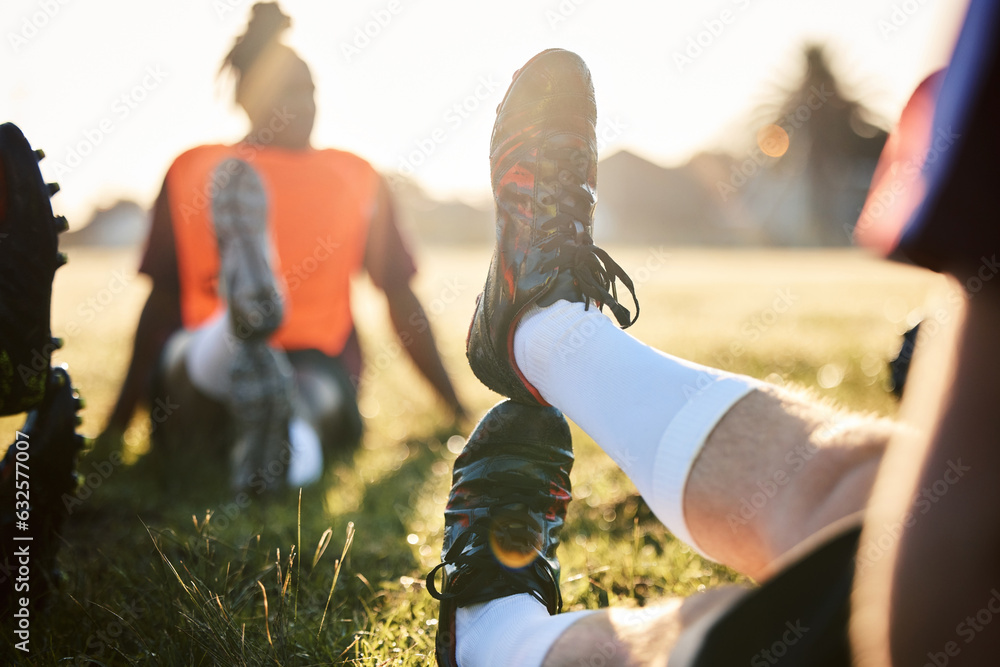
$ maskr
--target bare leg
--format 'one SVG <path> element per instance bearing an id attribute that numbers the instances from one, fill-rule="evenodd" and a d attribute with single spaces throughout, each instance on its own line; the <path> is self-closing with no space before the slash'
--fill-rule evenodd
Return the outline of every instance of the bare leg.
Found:
<path id="1" fill-rule="evenodd" d="M 859 525 L 886 443 L 896 427 L 889 421 L 840 411 L 806 395 L 705 369 L 636 344 L 634 339 L 578 308 L 567 316 L 584 322 L 574 330 L 588 333 L 572 339 L 575 322 L 553 321 L 554 341 L 529 330 L 524 340 L 537 347 L 525 354 L 530 380 L 542 385 L 543 395 L 586 428 L 635 480 L 641 492 L 651 494 L 654 512 L 663 507 L 656 484 L 663 477 L 647 469 L 685 463 L 671 447 L 695 453 L 683 486 L 684 519 L 695 545 L 721 561 L 761 581 L 790 560 L 823 541 L 844 522 Z M 677 652 L 711 620 L 741 594 L 738 589 L 649 609 L 604 611 L 583 616 L 562 630 L 546 657 L 545 665 L 576 665 L 598 659 L 603 664 L 665 664 L 666 656 Z M 711 391 L 722 383 L 746 386 L 739 399 L 716 401 Z M 698 415 L 677 429 L 662 413 L 671 409 L 679 416 Z M 537 364 L 533 354 L 543 344 L 556 351 Z M 682 440 L 694 432 L 703 434 L 697 442 Z M 563 372 L 571 373 L 572 382 L 561 382 Z"/>
<path id="2" fill-rule="evenodd" d="M 778 389 L 764 388 L 745 397 L 726 414 L 708 439 L 687 483 L 686 504 L 691 530 L 701 547 L 741 570 L 763 579 L 777 570 L 774 561 L 821 537 L 823 528 L 865 508 L 887 440 L 895 442 L 883 471 L 856 562 L 858 578 L 852 632 L 861 665 L 920 664 L 934 654 L 940 662 L 959 653 L 980 665 L 995 656 L 1000 635 L 981 622 L 1000 607 L 1000 576 L 996 567 L 997 551 L 982 548 L 996 539 L 982 527 L 996 525 L 997 489 L 991 470 L 996 470 L 995 434 L 1000 427 L 983 419 L 993 414 L 991 386 L 1000 371 L 996 367 L 995 331 L 1000 327 L 998 309 L 984 298 L 955 330 L 938 336 L 930 349 L 923 348 L 904 412 L 927 429 L 902 428 L 886 421 L 846 414 Z M 654 610 L 624 610 L 595 613 L 570 626 L 554 645 L 544 665 L 577 665 L 602 655 L 608 664 L 656 664 L 704 614 L 733 603 L 740 591 L 721 590 L 718 599 L 707 598 L 698 609 L 675 600 Z M 968 381 L 947 389 L 957 368 Z M 738 510 L 744 498 L 749 501 L 746 523 Z M 977 528 L 962 529 L 973 514 Z M 956 553 L 961 553 L 962 568 L 955 568 Z"/>
<path id="3" fill-rule="evenodd" d="M 839 411 L 821 403 L 783 389 L 765 386 L 743 398 L 722 418 L 706 442 L 692 470 L 685 491 L 686 516 L 693 536 L 700 547 L 719 561 L 759 580 L 767 577 L 771 563 L 825 527 L 865 508 L 885 446 L 895 427 L 892 422 Z"/>
<path id="4" fill-rule="evenodd" d="M 621 466 L 667 528 L 717 560 L 759 579 L 765 576 L 769 564 L 820 529 L 865 507 L 883 449 L 894 427 L 891 422 L 839 411 L 814 399 L 744 377 L 727 374 L 673 357 L 641 344 L 596 311 L 579 304 L 559 303 L 526 316 L 516 332 L 515 351 L 521 370 L 547 400 L 580 425 Z"/>
<path id="5" fill-rule="evenodd" d="M 734 586 L 710 591 L 685 599 L 674 598 L 654 607 L 635 609 L 610 609 L 588 615 L 569 627 L 553 645 L 543 663 L 543 667 L 576 667 L 593 664 L 631 666 L 666 665 L 667 657 L 686 629 L 690 629 L 700 620 L 725 608 L 746 592 Z"/>

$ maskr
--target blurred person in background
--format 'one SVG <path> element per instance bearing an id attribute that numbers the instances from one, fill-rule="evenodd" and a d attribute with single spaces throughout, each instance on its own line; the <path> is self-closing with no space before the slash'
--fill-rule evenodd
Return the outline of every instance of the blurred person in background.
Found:
<path id="1" fill-rule="evenodd" d="M 205 437 L 216 428 L 227 429 L 235 488 L 298 485 L 316 481 L 322 469 L 322 456 L 348 451 L 359 441 L 363 427 L 355 399 L 362 360 L 351 311 L 350 282 L 363 268 L 387 297 L 390 318 L 403 347 L 457 419 L 466 414 L 441 362 L 425 312 L 409 285 L 417 269 L 399 229 L 388 185 L 364 159 L 345 151 L 315 148 L 310 141 L 316 114 L 313 80 L 308 65 L 280 39 L 291 23 L 276 3 L 257 3 L 244 34 L 238 37 L 221 67 L 235 79 L 235 100 L 250 118 L 250 133 L 236 145 L 202 145 L 180 155 L 169 168 L 153 212 L 153 222 L 140 268 L 154 283 L 138 324 L 131 363 L 102 439 L 104 446 L 122 436 L 140 399 L 149 399 L 155 441 L 175 442 Z"/>

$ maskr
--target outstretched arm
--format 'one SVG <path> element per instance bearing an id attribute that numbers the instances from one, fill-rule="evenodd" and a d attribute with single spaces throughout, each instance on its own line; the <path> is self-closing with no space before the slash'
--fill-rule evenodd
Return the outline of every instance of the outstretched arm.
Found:
<path id="1" fill-rule="evenodd" d="M 381 181 L 371 224 L 366 252 L 365 264 L 374 284 L 385 292 L 388 300 L 389 316 L 403 346 L 419 370 L 428 380 L 458 418 L 463 418 L 466 413 L 456 394 L 439 355 L 428 319 L 422 306 L 410 286 L 410 279 L 416 270 L 412 259 L 396 223 L 394 206 L 387 184 Z"/>
<path id="2" fill-rule="evenodd" d="M 456 394 L 439 355 L 428 319 L 418 299 L 407 283 L 386 291 L 390 318 L 402 344 L 419 370 L 428 380 L 453 412 L 456 418 L 465 418 L 466 412 Z"/>

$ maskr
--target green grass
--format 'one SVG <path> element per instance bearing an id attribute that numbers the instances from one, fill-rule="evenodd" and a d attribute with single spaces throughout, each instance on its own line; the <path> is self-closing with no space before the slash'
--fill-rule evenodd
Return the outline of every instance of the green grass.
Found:
<path id="1" fill-rule="evenodd" d="M 29 664 L 166 665 L 431 665 L 438 607 L 423 588 L 423 575 L 438 562 L 452 463 L 471 424 L 453 426 L 403 353 L 394 354 L 382 299 L 364 283 L 355 290 L 355 309 L 366 352 L 372 359 L 384 351 L 387 361 L 362 389 L 361 408 L 367 419 L 367 436 L 353 460 L 331 463 L 324 485 L 274 497 L 250 497 L 241 507 L 227 491 L 225 471 L 202 454 L 204 442 L 185 451 L 148 453 L 148 429 L 140 415 L 129 432 L 125 463 L 101 477 L 105 455 L 93 453 L 81 460 L 81 471 L 100 483 L 74 511 L 66 527 L 60 561 L 65 577 L 57 603 L 33 620 Z M 802 384 L 851 408 L 892 415 L 896 405 L 884 389 L 884 365 L 910 312 L 941 287 L 929 274 L 871 260 L 855 252 L 767 252 L 671 250 L 671 262 L 659 270 L 644 272 L 639 291 L 644 314 L 632 331 L 642 340 L 680 356 L 774 381 Z M 626 478 L 586 435 L 573 427 L 577 458 L 574 493 L 560 554 L 566 609 L 641 605 L 739 580 L 738 574 L 704 561 L 677 541 L 654 518 Z M 129 355 L 131 334 L 148 286 L 138 277 L 119 289 L 113 271 L 132 275 L 136 257 L 132 253 L 77 251 L 55 284 L 54 329 L 69 340 L 56 359 L 68 362 L 75 383 L 88 401 L 82 432 L 96 436 L 108 414 Z M 432 318 L 438 342 L 461 395 L 477 416 L 499 399 L 478 384 L 464 361 L 464 334 L 488 259 L 487 250 L 427 249 L 417 288 Z M 631 248 L 612 253 L 632 275 L 651 255 L 648 249 Z M 775 300 L 783 293 L 794 298 L 779 314 Z M 11 434 L 20 421 L 7 419 L 2 432 Z M 11 636 L 0 637 L 0 651 L 10 651 Z"/>

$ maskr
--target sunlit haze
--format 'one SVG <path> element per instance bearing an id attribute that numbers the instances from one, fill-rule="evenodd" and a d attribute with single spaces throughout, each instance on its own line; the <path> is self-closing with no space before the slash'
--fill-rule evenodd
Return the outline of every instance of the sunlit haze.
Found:
<path id="1" fill-rule="evenodd" d="M 312 143 L 354 150 L 380 169 L 408 172 L 436 196 L 478 197 L 488 194 L 488 142 L 496 108 L 515 69 L 538 50 L 558 45 L 579 52 L 593 70 L 604 156 L 624 147 L 663 165 L 679 164 L 701 150 L 739 150 L 758 135 L 750 117 L 781 86 L 791 86 L 802 70 L 801 48 L 808 42 L 827 43 L 834 69 L 853 93 L 885 119 L 894 118 L 919 80 L 945 63 L 964 3 L 935 0 L 716 0 L 711 2 L 576 0 L 481 2 L 450 0 L 376 0 L 349 2 L 282 0 L 281 5 L 294 21 L 286 39 L 310 64 L 316 81 L 319 113 Z M 232 90 L 216 76 L 222 58 L 245 27 L 251 0 L 174 0 L 165 3 L 106 0 L 5 0 L 0 23 L 3 32 L 0 119 L 18 123 L 34 145 L 46 149 L 43 173 L 63 185 L 54 207 L 78 227 L 89 218 L 92 207 L 128 197 L 148 206 L 158 190 L 168 164 L 179 152 L 198 143 L 237 141 L 247 131 L 246 119 L 232 101 Z"/>

